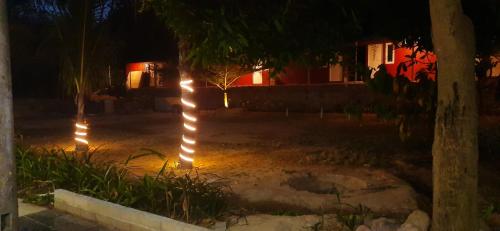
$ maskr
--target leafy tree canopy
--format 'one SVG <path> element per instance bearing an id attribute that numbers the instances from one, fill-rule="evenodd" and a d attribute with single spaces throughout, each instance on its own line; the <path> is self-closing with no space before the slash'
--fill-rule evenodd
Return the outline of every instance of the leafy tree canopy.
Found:
<path id="1" fill-rule="evenodd" d="M 213 65 L 219 65 L 236 64 L 247 67 L 273 68 L 279 71 L 291 62 L 296 62 L 311 65 L 317 65 L 335 61 L 335 57 L 347 42 L 352 42 L 354 37 L 360 30 L 357 23 L 357 19 L 350 1 L 344 0 L 296 1 L 288 0 L 264 1 L 266 0 L 246 1 L 222 0 L 214 1 L 180 0 L 150 0 L 150 6 L 162 17 L 178 38 L 180 46 L 187 46 L 187 59 L 194 67 L 207 67 Z"/>

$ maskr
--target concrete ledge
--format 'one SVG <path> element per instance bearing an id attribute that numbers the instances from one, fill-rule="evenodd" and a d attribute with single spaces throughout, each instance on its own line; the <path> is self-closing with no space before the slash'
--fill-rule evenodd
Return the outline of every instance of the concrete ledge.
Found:
<path id="1" fill-rule="evenodd" d="M 86 196 L 74 193 L 66 190 L 59 189 L 55 190 L 54 201 L 55 209 L 59 210 L 96 222 L 100 225 L 109 228 L 124 231 L 198 231 L 209 231 L 209 229 L 202 227 L 189 224 L 165 217 L 134 209 Z"/>

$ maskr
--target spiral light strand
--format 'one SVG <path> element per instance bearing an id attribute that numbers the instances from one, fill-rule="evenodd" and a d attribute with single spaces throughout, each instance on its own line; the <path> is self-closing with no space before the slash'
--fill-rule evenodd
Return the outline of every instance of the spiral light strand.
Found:
<path id="1" fill-rule="evenodd" d="M 183 127 L 185 128 L 182 137 L 182 143 L 180 146 L 180 150 L 179 157 L 181 160 L 181 165 L 183 161 L 184 161 L 191 165 L 194 160 L 195 146 L 196 142 L 195 138 L 196 126 L 197 119 L 192 111 L 196 108 L 196 104 L 188 98 L 190 98 L 194 92 L 193 84 L 193 80 L 189 79 L 189 80 L 180 80 L 180 86 L 183 92 L 182 93 L 181 102 L 183 106 L 183 110 L 182 115 L 184 119 Z"/>
<path id="2" fill-rule="evenodd" d="M 76 130 L 74 134 L 75 134 L 75 138 L 74 139 L 75 141 L 84 145 L 88 145 L 89 143 L 87 139 L 86 139 L 88 127 L 86 124 L 78 123 L 79 122 L 75 123 Z"/>

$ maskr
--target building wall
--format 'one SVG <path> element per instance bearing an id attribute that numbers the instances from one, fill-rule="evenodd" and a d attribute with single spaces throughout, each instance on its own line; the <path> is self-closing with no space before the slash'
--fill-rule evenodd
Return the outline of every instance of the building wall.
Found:
<path id="1" fill-rule="evenodd" d="M 262 76 L 262 83 L 258 84 L 254 84 L 253 82 L 254 78 L 254 74 L 258 74 L 254 72 L 242 75 L 241 77 L 232 84 L 233 87 L 252 86 L 267 86 L 271 85 L 270 75 L 269 70 L 262 70 L 264 71 L 260 71 Z"/>
<path id="2" fill-rule="evenodd" d="M 492 56 L 492 61 L 497 63 L 495 67 L 492 68 L 488 74 L 490 74 L 490 76 L 495 77 L 500 77 L 500 54 L 496 54 L 499 56 Z"/>
<path id="3" fill-rule="evenodd" d="M 408 63 L 411 61 L 410 57 L 413 53 L 412 49 L 404 47 L 399 47 L 391 42 L 387 41 L 383 42 L 379 42 L 367 44 L 367 61 L 366 65 L 373 69 L 377 69 L 379 64 L 384 64 L 387 70 L 387 72 L 393 76 L 397 76 L 397 70 L 399 65 L 403 63 Z M 428 64 L 436 62 L 436 57 L 434 53 L 430 52 L 417 52 L 416 57 L 417 63 L 412 66 L 409 66 L 405 72 L 402 68 L 400 74 L 405 76 L 412 81 L 416 81 L 416 76 L 419 71 L 424 70 L 428 68 Z M 394 58 L 394 62 L 390 63 L 387 61 L 388 51 L 386 44 L 393 44 L 395 48 L 393 54 Z M 430 73 L 430 78 L 434 79 L 435 75 Z M 374 73 L 372 72 L 372 78 Z"/>
<path id="4" fill-rule="evenodd" d="M 128 75 L 129 72 L 136 71 L 145 71 L 146 66 L 145 65 L 149 62 L 137 62 L 135 63 L 128 63 L 126 66 L 126 74 Z"/>
<path id="5" fill-rule="evenodd" d="M 284 71 L 271 78 L 270 77 L 270 71 L 266 70 L 262 71 L 262 84 L 253 84 L 254 73 L 250 73 L 243 75 L 236 81 L 232 85 L 232 87 L 261 86 L 278 85 L 289 85 L 312 84 L 330 83 L 329 69 L 328 67 L 314 68 L 310 68 L 309 79 L 308 76 L 308 72 L 306 68 L 295 66 L 289 66 L 284 69 Z"/>
<path id="6" fill-rule="evenodd" d="M 408 68 L 407 71 L 401 70 L 401 74 L 409 78 L 410 80 L 415 81 L 416 79 L 416 75 L 419 71 L 427 69 L 429 63 L 436 63 L 436 57 L 434 53 L 430 52 L 417 52 L 416 59 L 419 62 Z M 396 48 L 395 51 L 395 60 L 394 64 L 385 64 L 386 67 L 389 74 L 396 76 L 397 74 L 397 69 L 400 64 L 411 60 L 407 57 L 412 54 L 412 50 L 408 48 Z M 434 79 L 435 75 L 431 73 L 430 78 Z"/>
<path id="7" fill-rule="evenodd" d="M 284 69 L 284 73 L 279 74 L 277 82 L 280 84 L 285 85 L 309 84 L 329 83 L 329 68 L 325 67 L 315 68 L 309 68 L 309 75 L 307 68 L 296 66 L 291 66 Z"/>
<path id="8" fill-rule="evenodd" d="M 126 66 L 126 84 L 127 88 L 135 88 L 146 87 L 142 84 L 147 83 L 148 87 L 172 87 L 177 86 L 178 82 L 177 75 L 172 72 L 175 71 L 176 73 L 176 67 L 164 62 L 159 62 L 153 61 L 151 62 L 142 62 L 128 63 Z M 149 74 L 149 78 L 147 80 L 143 78 L 143 73 L 147 73 Z"/>

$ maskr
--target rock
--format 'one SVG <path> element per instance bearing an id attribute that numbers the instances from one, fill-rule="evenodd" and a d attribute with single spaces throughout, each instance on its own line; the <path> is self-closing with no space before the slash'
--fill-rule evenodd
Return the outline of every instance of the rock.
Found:
<path id="1" fill-rule="evenodd" d="M 428 215 L 424 212 L 420 210 L 415 210 L 408 216 L 406 220 L 403 224 L 400 229 L 400 231 L 427 231 L 429 227 L 430 223 L 430 219 Z"/>
<path id="2" fill-rule="evenodd" d="M 382 218 L 375 219 L 371 221 L 371 225 L 370 226 L 372 231 L 397 231 L 400 226 L 395 220 L 382 217 Z"/>
<path id="3" fill-rule="evenodd" d="M 361 225 L 357 227 L 355 231 L 371 231 L 371 230 L 368 226 L 364 225 Z"/>
<path id="4" fill-rule="evenodd" d="M 308 231 L 321 224 L 321 217 L 312 215 L 296 216 L 276 216 L 270 215 L 259 214 L 245 217 L 249 224 L 237 224 L 230 227 L 229 228 L 230 231 L 293 231 Z"/>
<path id="5" fill-rule="evenodd" d="M 227 222 L 223 222 L 217 221 L 214 226 L 213 230 L 218 231 L 226 231 L 227 228 L 226 223 Z"/>
<path id="6" fill-rule="evenodd" d="M 397 230 L 400 231 L 422 231 L 421 229 L 413 224 L 409 223 L 405 223 Z"/>

